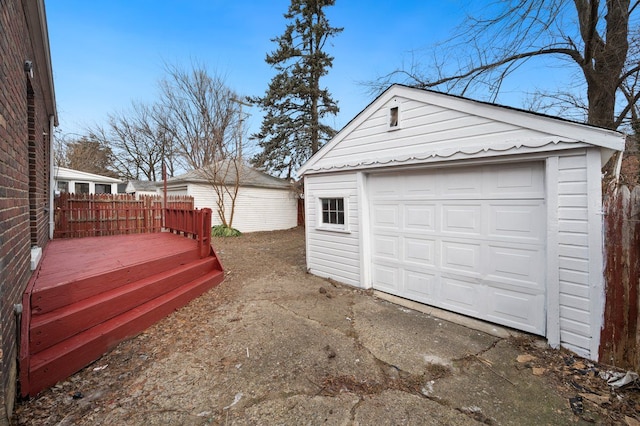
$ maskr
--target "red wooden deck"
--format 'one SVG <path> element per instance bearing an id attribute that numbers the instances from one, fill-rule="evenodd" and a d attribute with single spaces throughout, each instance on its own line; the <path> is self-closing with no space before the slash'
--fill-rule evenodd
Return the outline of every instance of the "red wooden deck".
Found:
<path id="1" fill-rule="evenodd" d="M 223 269 L 213 249 L 203 258 L 197 241 L 170 233 L 124 235 L 51 241 L 45 249 L 42 260 L 24 294 L 21 330 L 20 367 L 21 392 L 23 396 L 32 395 L 81 369 L 121 341 L 138 333 L 222 281 L 224 276 Z"/>

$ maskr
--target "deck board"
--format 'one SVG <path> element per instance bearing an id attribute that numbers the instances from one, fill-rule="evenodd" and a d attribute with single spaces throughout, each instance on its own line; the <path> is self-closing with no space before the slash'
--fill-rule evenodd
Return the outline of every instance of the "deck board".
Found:
<path id="1" fill-rule="evenodd" d="M 170 233 L 162 233 L 91 237 L 75 239 L 54 239 L 48 243 L 35 283 L 34 291 L 51 288 L 108 271 L 166 258 L 183 253 L 197 251 L 197 241 Z"/>

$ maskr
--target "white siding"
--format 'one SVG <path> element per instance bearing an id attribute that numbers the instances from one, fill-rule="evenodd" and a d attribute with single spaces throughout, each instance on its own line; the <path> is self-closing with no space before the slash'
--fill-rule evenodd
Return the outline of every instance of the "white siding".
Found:
<path id="1" fill-rule="evenodd" d="M 322 167 L 339 164 L 349 164 L 356 159 L 364 161 L 385 158 L 400 158 L 421 153 L 473 147 L 480 148 L 497 145 L 509 141 L 525 141 L 544 137 L 548 139 L 550 135 L 532 130 L 470 114 L 403 98 L 397 98 L 400 104 L 401 129 L 389 131 L 387 125 L 387 116 L 392 100 L 378 109 L 365 121 L 318 161 L 315 167 Z"/>
<path id="2" fill-rule="evenodd" d="M 326 175 L 305 176 L 306 243 L 307 267 L 311 273 L 355 286 L 361 287 L 360 272 L 360 255 L 359 240 L 361 231 L 359 213 L 360 200 L 358 199 L 357 176 L 355 172 Z M 341 232 L 319 229 L 318 204 L 318 197 L 345 197 L 348 207 L 347 218 L 348 228 L 345 232 Z"/>
<path id="3" fill-rule="evenodd" d="M 588 213 L 589 215 L 589 196 L 598 196 L 598 194 L 588 194 L 587 159 L 586 150 L 580 150 L 569 155 L 558 157 L 558 235 L 557 240 L 559 299 L 560 343 L 580 355 L 592 358 L 591 349 L 591 339 L 594 334 L 600 331 L 591 328 L 591 301 L 589 265 L 590 259 Z"/>
<path id="4" fill-rule="evenodd" d="M 237 196 L 232 227 L 244 233 L 248 232 L 269 231 L 293 228 L 297 225 L 297 198 L 294 192 L 287 190 L 250 187 L 241 187 Z M 196 208 L 209 208 L 213 210 L 212 224 L 217 225 L 221 223 L 218 213 L 217 204 L 217 196 L 214 190 L 208 185 L 190 183 L 188 187 L 188 195 L 194 196 L 194 204 Z M 230 206 L 230 200 L 225 196 L 225 205 Z M 230 207 L 227 207 L 226 218 L 230 217 Z"/>

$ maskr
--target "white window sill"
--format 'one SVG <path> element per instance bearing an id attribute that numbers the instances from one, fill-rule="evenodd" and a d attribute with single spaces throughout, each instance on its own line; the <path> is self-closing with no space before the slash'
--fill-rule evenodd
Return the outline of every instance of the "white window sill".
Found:
<path id="1" fill-rule="evenodd" d="M 319 231 L 330 232 L 346 234 L 351 234 L 351 231 L 345 228 L 334 228 L 323 226 L 319 226 L 314 228 L 316 229 L 314 230 Z"/>

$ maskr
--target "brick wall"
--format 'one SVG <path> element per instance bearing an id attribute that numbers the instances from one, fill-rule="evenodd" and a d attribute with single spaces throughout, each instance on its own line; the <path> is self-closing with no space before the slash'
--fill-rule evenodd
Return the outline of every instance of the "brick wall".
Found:
<path id="1" fill-rule="evenodd" d="M 45 246 L 48 239 L 48 216 L 47 209 L 49 185 L 49 120 L 44 100 L 40 78 L 46 78 L 46 64 L 38 64 L 34 53 L 23 2 L 34 0 L 1 0 L 0 5 L 0 273 L 1 296 L 0 313 L 0 424 L 6 423 L 12 409 L 16 388 L 16 362 L 18 346 L 14 304 L 21 303 L 21 297 L 30 277 L 30 249 L 32 245 Z M 33 61 L 34 77 L 30 78 L 23 68 L 25 60 Z"/>

